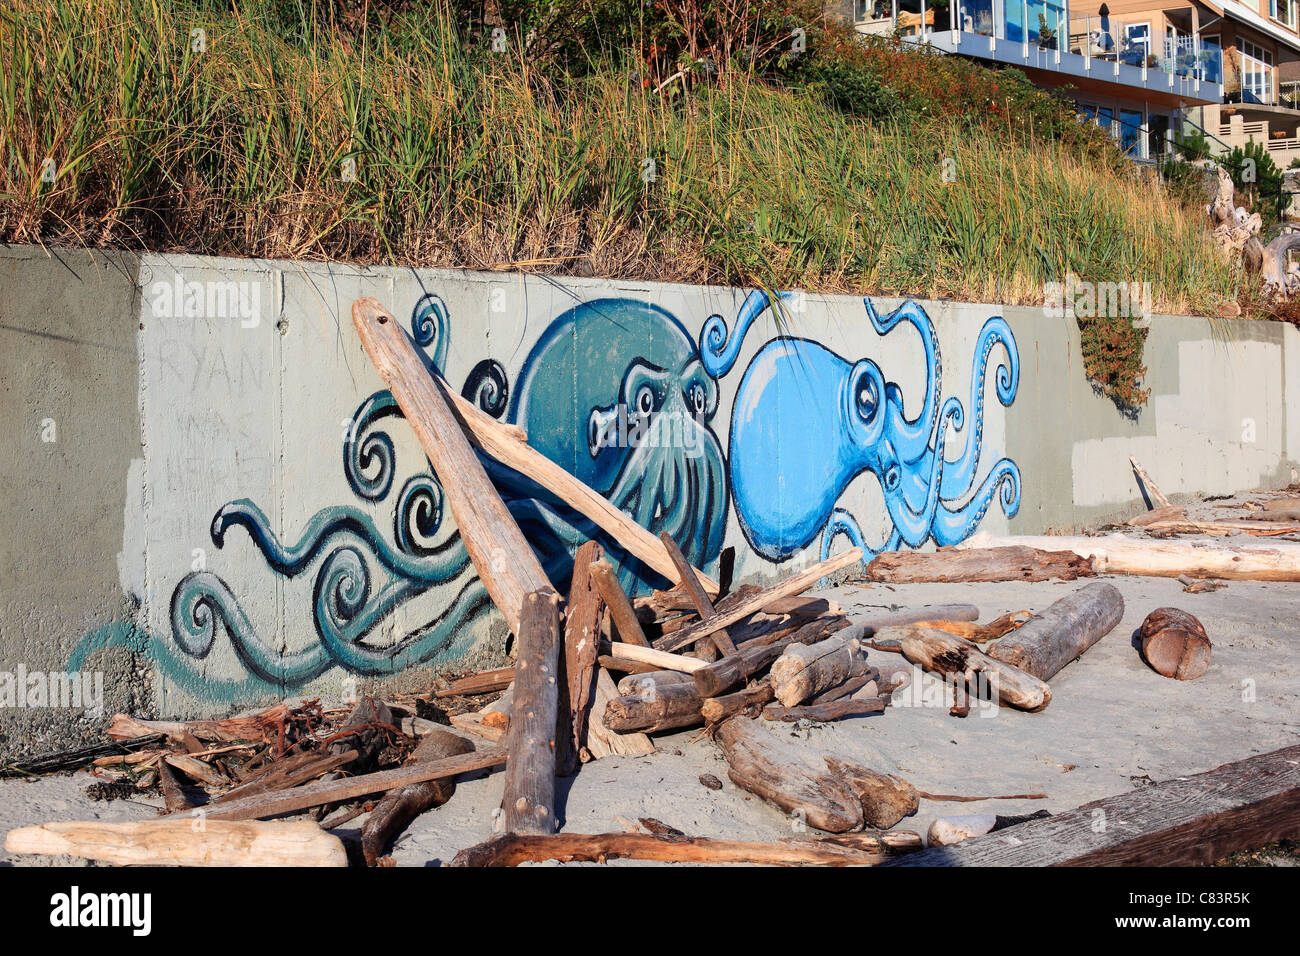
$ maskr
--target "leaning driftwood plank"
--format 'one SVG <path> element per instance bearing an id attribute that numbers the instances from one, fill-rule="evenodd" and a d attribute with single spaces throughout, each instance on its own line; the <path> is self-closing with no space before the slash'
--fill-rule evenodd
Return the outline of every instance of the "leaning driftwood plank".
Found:
<path id="1" fill-rule="evenodd" d="M 398 322 L 373 298 L 360 298 L 353 303 L 353 321 L 366 351 L 403 412 L 437 474 L 443 477 L 442 488 L 461 538 L 483 584 L 513 633 L 518 634 L 519 614 L 526 594 L 552 588 L 538 560 L 489 478 L 464 433 L 445 382 L 431 374 Z M 507 443 L 517 448 L 523 446 L 513 437 Z"/>
<path id="2" fill-rule="evenodd" d="M 1172 507 L 1171 501 L 1155 484 L 1147 473 L 1133 456 L 1129 456 L 1130 464 L 1141 485 L 1146 491 L 1153 504 L 1160 507 Z"/>
<path id="3" fill-rule="evenodd" d="M 672 651 L 694 643 L 698 640 L 764 609 L 774 600 L 802 592 L 814 586 L 822 578 L 861 560 L 863 555 L 862 549 L 854 547 L 768 588 L 729 611 L 680 629 L 655 641 L 654 646 L 661 650 Z"/>
<path id="4" fill-rule="evenodd" d="M 461 774 L 505 764 L 508 752 L 501 748 L 491 748 L 473 753 L 349 778 L 311 784 L 280 792 L 254 795 L 225 804 L 183 812 L 180 817 L 202 812 L 206 819 L 243 820 L 274 816 L 369 794 L 385 792 L 394 788 L 430 780 L 453 778 Z"/>
<path id="5" fill-rule="evenodd" d="M 738 786 L 772 803 L 810 825 L 826 831 L 838 833 L 855 829 L 863 823 L 861 803 L 840 779 L 825 771 L 816 769 L 807 764 L 798 750 L 761 727 L 758 721 L 744 716 L 734 716 L 721 723 L 716 738 L 722 747 L 730 768 L 729 777 Z"/>
<path id="6" fill-rule="evenodd" d="M 462 867 L 512 866 L 525 862 L 555 860 L 562 862 L 604 862 L 609 859 L 625 858 L 687 863 L 718 864 L 730 863 L 787 866 L 810 865 L 837 866 L 874 865 L 887 857 L 886 851 L 861 850 L 824 841 L 786 841 L 778 843 L 746 842 L 672 835 L 628 833 L 582 834 L 561 833 L 548 836 L 523 836 L 507 833 L 459 852 L 451 865 Z"/>
<path id="7" fill-rule="evenodd" d="M 1124 614 L 1124 601 L 1118 589 L 1109 583 L 1095 582 L 1057 601 L 1005 637 L 987 647 L 986 652 L 990 657 L 1011 665 L 1044 681 L 1049 680 L 1066 665 L 1087 651 L 1119 623 Z"/>
<path id="8" fill-rule="evenodd" d="M 534 481 L 550 491 L 605 532 L 626 551 L 669 580 L 679 581 L 678 572 L 658 538 L 612 504 L 603 496 L 522 440 L 514 427 L 498 422 L 467 403 L 455 402 L 454 407 L 468 440 L 487 455 Z M 701 583 L 710 594 L 718 594 L 719 584 L 697 570 Z M 434 374 L 429 374 L 440 382 L 446 395 L 455 396 L 455 391 Z"/>
<path id="9" fill-rule="evenodd" d="M 1212 863 L 1233 852 L 1300 835 L 1300 744 L 1215 768 L 1207 772 L 1160 783 L 1093 802 L 1047 818 L 1026 822 L 955 846 L 933 849 L 898 860 L 896 866 L 1174 866 Z M 1104 829 L 1095 825 L 1100 818 L 1111 822 Z"/>
<path id="10" fill-rule="evenodd" d="M 7 852 L 47 855 L 65 855 L 123 865 L 248 866 L 347 866 L 346 852 L 342 842 L 312 822 L 236 822 L 210 819 L 200 828 L 190 819 L 162 819 L 142 822 L 55 822 L 10 830 L 4 843 Z"/>
<path id="11" fill-rule="evenodd" d="M 970 582 L 1070 580 L 1095 574 L 1090 561 L 1070 551 L 1047 551 L 1019 546 L 964 551 L 946 547 L 934 552 L 901 551 L 881 553 L 867 565 L 865 576 L 868 580 L 888 583 L 945 582 Z"/>
<path id="12" fill-rule="evenodd" d="M 635 612 L 624 591 L 611 564 L 603 559 L 592 564 L 590 572 L 597 589 L 609 610 L 614 628 L 623 642 L 644 647 L 651 647 L 650 642 L 646 639 Z"/>
<path id="13" fill-rule="evenodd" d="M 529 833 L 552 833 L 555 828 L 554 797 L 555 790 L 557 717 L 560 673 L 558 664 L 560 636 L 559 599 L 553 590 L 539 590 L 525 596 L 521 612 L 512 708 L 507 741 L 508 761 L 505 774 L 503 802 L 505 828 L 508 832 Z"/>
<path id="14" fill-rule="evenodd" d="M 1180 540 L 1156 540 L 1115 534 L 1095 537 L 1037 536 L 995 537 L 981 532 L 956 547 L 965 549 L 1019 544 L 1044 549 L 1065 549 L 1092 559 L 1097 572 L 1169 577 L 1187 576 L 1242 580 L 1300 581 L 1300 544 L 1280 542 L 1250 544 L 1235 542 L 1231 545 L 1216 541 Z"/>
<path id="15" fill-rule="evenodd" d="M 361 846 L 367 865 L 375 866 L 394 838 L 404 830 L 414 819 L 427 810 L 445 804 L 455 792 L 455 783 L 451 778 L 412 784 L 388 791 L 367 818 L 361 832 Z M 424 736 L 408 760 L 408 764 L 424 763 L 473 752 L 475 748 L 467 739 L 447 730 L 437 727 Z"/>
<path id="16" fill-rule="evenodd" d="M 717 612 L 713 603 L 696 576 L 693 569 L 670 534 L 665 530 L 660 536 L 679 573 L 683 590 L 690 596 L 695 609 L 702 620 L 708 620 L 716 616 Z M 735 655 L 736 649 L 724 626 L 712 633 L 708 639 L 722 656 Z M 697 644 L 697 652 L 701 648 Z"/>
<path id="17" fill-rule="evenodd" d="M 981 680 L 987 681 L 997 704 L 1008 704 L 1023 710 L 1034 711 L 1043 709 L 1051 701 L 1051 689 L 1045 682 L 1011 665 L 988 656 L 973 643 L 947 633 L 913 625 L 898 629 L 902 651 L 908 660 L 935 674 L 965 682 L 974 692 Z"/>

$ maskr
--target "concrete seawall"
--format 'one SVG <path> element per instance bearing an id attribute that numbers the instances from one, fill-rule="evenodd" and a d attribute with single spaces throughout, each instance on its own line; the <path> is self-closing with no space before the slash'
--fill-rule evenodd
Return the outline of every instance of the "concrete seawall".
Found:
<path id="1" fill-rule="evenodd" d="M 469 566 L 435 476 L 361 348 L 349 316 L 354 298 L 374 295 L 403 322 L 450 383 L 496 417 L 524 425 L 532 443 L 655 530 L 670 530 L 694 562 L 713 571 L 723 548 L 735 547 L 739 579 L 772 581 L 858 540 L 871 550 L 952 543 L 978 530 L 1019 533 L 1068 530 L 1143 507 L 1127 461 L 1134 454 L 1171 496 L 1286 486 L 1300 457 L 1300 331 L 1282 324 L 1153 317 L 1145 356 L 1152 399 L 1138 415 L 1125 416 L 1084 379 L 1076 325 L 1030 308 L 876 298 L 790 296 L 779 325 L 765 299 L 746 290 L 481 273 L 18 248 L 0 251 L 0 399 L 9 429 L 0 475 L 0 753 L 40 748 L 87 733 L 101 707 L 49 699 L 70 692 L 50 675 L 70 672 L 103 687 L 102 709 L 171 715 L 214 714 L 292 694 L 336 698 L 374 686 L 421 688 L 432 668 L 486 661 L 503 651 L 507 634 Z M 519 474 L 493 476 L 552 576 L 567 578 L 572 547 L 592 530 Z M 631 563 L 621 568 L 627 586 L 648 586 Z"/>

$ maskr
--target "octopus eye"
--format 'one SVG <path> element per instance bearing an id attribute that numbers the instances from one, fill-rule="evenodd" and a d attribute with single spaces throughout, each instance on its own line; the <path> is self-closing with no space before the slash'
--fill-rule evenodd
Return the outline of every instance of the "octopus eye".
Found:
<path id="1" fill-rule="evenodd" d="M 863 376 L 859 384 L 855 398 L 858 413 L 864 421 L 872 421 L 877 413 L 879 402 L 879 396 L 876 383 L 873 379 L 867 376 Z"/>
<path id="2" fill-rule="evenodd" d="M 705 392 L 703 386 L 697 382 L 692 385 L 690 391 L 690 399 L 693 410 L 697 416 L 703 413 L 705 409 Z"/>
<path id="3" fill-rule="evenodd" d="M 648 386 L 643 386 L 638 392 L 636 398 L 636 408 L 639 413 L 643 415 L 648 415 L 654 410 L 654 398 L 653 389 Z"/>

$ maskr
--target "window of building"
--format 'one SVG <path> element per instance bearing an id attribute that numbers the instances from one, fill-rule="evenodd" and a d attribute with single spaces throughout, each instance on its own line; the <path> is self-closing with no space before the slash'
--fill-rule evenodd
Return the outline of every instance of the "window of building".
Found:
<path id="1" fill-rule="evenodd" d="M 1273 57 L 1271 52 L 1251 42 L 1238 37 L 1238 45 L 1242 62 L 1242 102 L 1272 103 L 1272 77 Z"/>

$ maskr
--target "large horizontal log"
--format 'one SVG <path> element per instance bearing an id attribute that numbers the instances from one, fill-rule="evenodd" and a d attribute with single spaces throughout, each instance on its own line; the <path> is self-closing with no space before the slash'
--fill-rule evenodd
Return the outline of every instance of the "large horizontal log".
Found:
<path id="1" fill-rule="evenodd" d="M 973 548 L 1018 545 L 1047 549 L 1064 549 L 1092 559 L 1098 573 L 1170 577 L 1186 576 L 1238 580 L 1300 581 L 1300 544 L 1273 541 L 1254 544 L 1196 540 L 1157 540 L 1115 534 L 1095 537 L 1043 536 L 996 537 L 981 532 L 956 547 Z"/>
<path id="2" fill-rule="evenodd" d="M 1030 821 L 950 847 L 937 848 L 892 861 L 889 865 L 918 866 L 1184 866 L 1212 863 L 1233 852 L 1300 835 L 1300 744 L 1194 774 L 1165 781 L 1092 802 L 1051 817 Z M 1122 821 L 1122 825 L 1095 826 L 1098 820 Z"/>
<path id="3" fill-rule="evenodd" d="M 459 852 L 451 865 L 462 867 L 513 866 L 526 862 L 553 860 L 564 862 L 601 862 L 621 858 L 704 864 L 741 864 L 786 866 L 809 865 L 833 866 L 874 865 L 887 857 L 886 850 L 870 851 L 838 845 L 829 841 L 785 841 L 774 843 L 734 841 L 671 835 L 629 833 L 579 834 L 562 833 L 543 837 L 504 834 Z"/>
<path id="4" fill-rule="evenodd" d="M 140 822 L 55 822 L 11 830 L 6 836 L 5 849 L 11 853 L 70 856 L 120 865 L 239 866 L 347 866 L 347 854 L 341 841 L 310 821 L 237 822 L 211 819 L 212 813 L 201 827 L 192 819 L 164 819 Z M 186 818 L 195 811 L 185 811 Z"/>
<path id="5" fill-rule="evenodd" d="M 1070 551 L 1048 551 L 1021 546 L 1011 546 L 973 550 L 962 550 L 946 547 L 934 552 L 902 551 L 881 553 L 866 567 L 865 576 L 868 580 L 889 583 L 940 582 L 971 582 L 1068 580 L 1095 575 L 1090 561 Z"/>
<path id="6" fill-rule="evenodd" d="M 1066 665 L 1083 654 L 1116 626 L 1123 617 L 1125 604 L 1121 594 L 1112 584 L 1095 582 L 1057 601 L 1002 639 L 988 646 L 986 653 L 991 657 L 1009 664 L 1044 681 L 1049 680 Z"/>
<path id="7" fill-rule="evenodd" d="M 634 731 L 648 733 L 695 725 L 702 722 L 701 709 L 702 700 L 693 682 L 666 684 L 615 698 L 607 704 L 604 714 L 605 725 L 613 731 L 623 733 Z"/>

